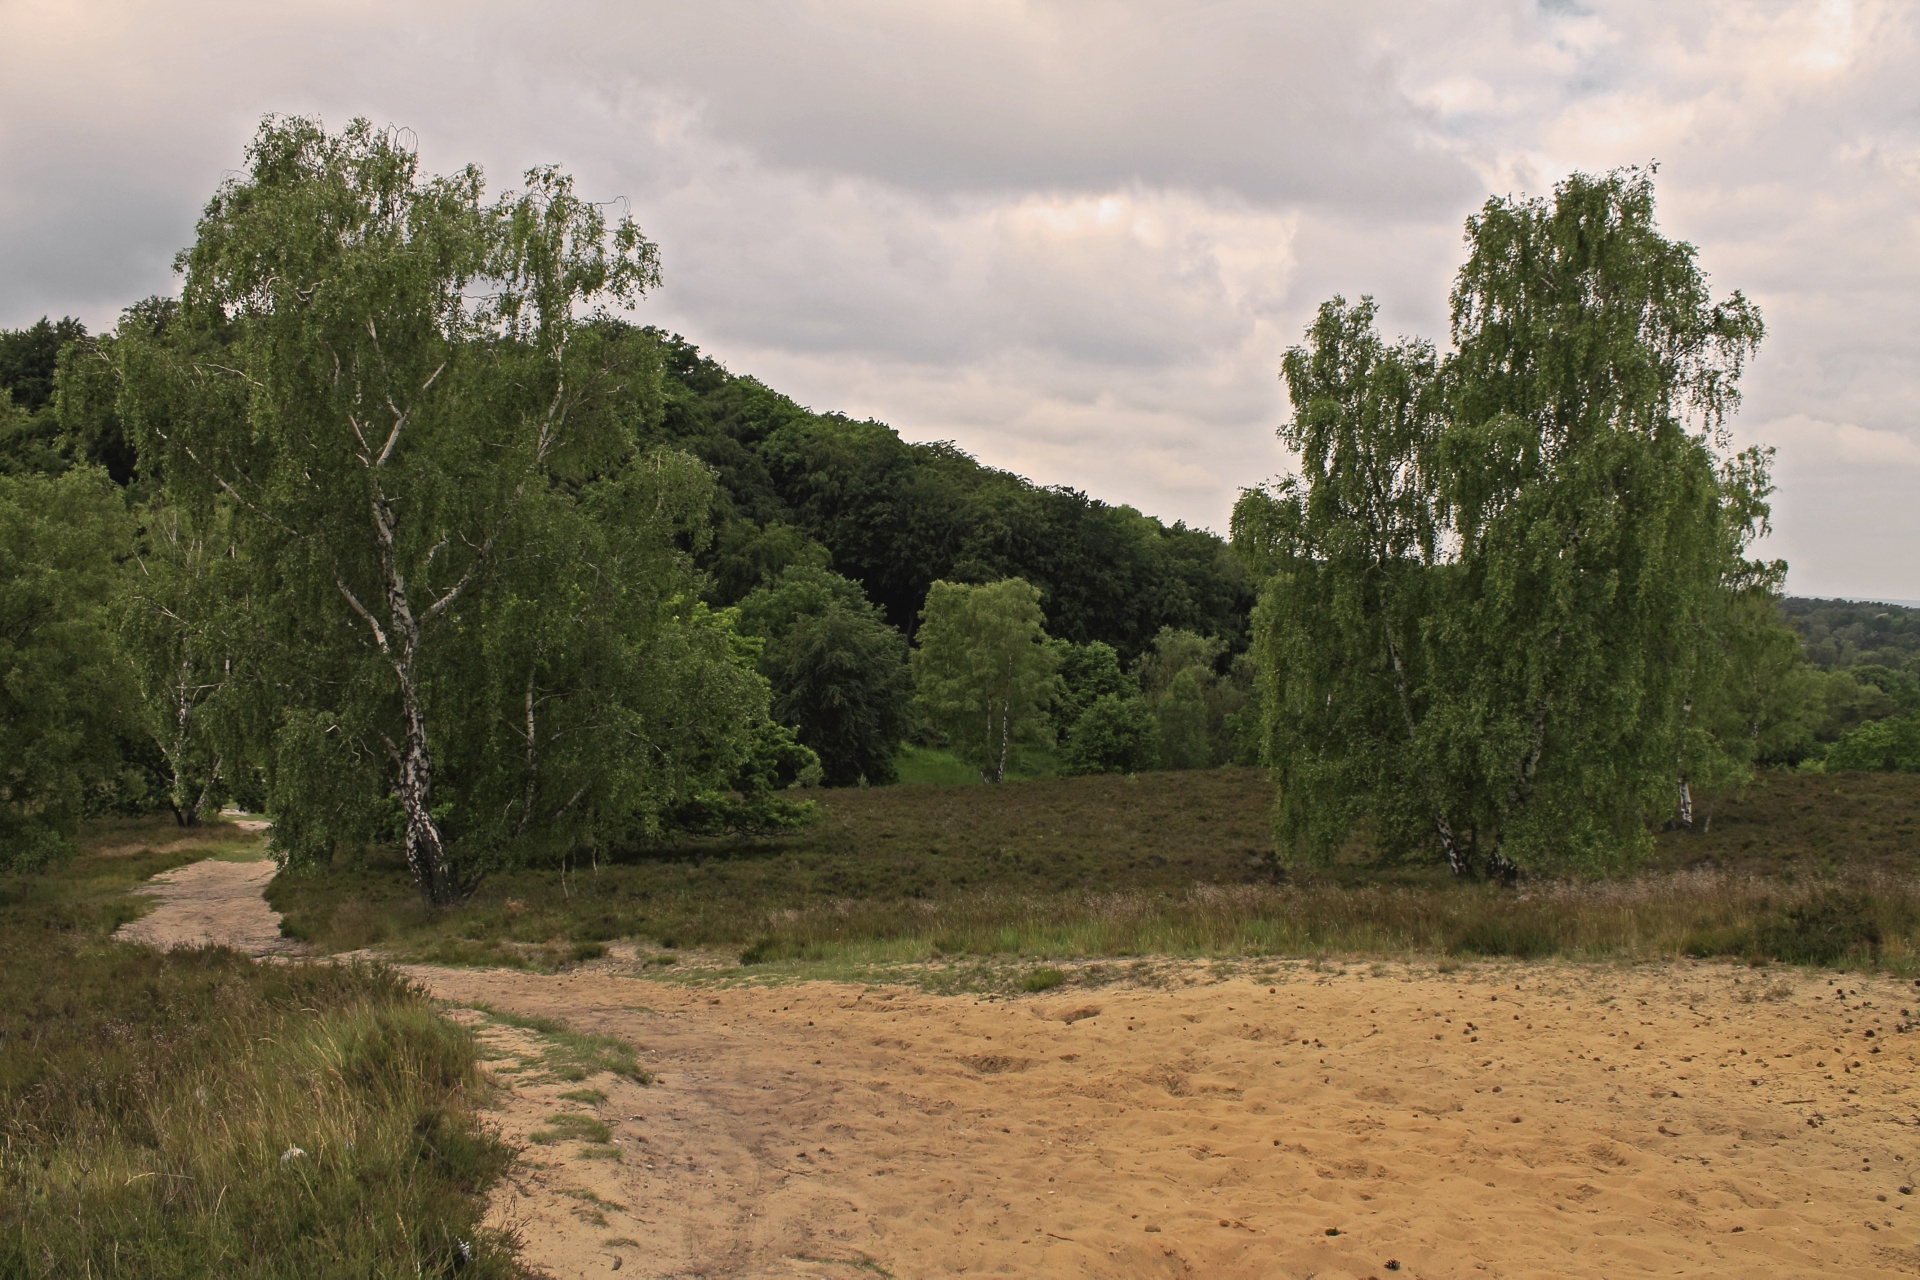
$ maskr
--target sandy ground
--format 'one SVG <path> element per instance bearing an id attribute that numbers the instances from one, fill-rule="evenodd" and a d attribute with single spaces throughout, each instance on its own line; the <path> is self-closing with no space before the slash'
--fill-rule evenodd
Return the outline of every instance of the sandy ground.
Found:
<path id="1" fill-rule="evenodd" d="M 615 963 L 560 976 L 418 968 L 412 971 L 442 999 L 549 1017 L 633 1042 L 660 1079 L 649 1088 L 599 1077 L 605 1101 L 564 1100 L 573 1083 L 509 1082 L 499 1122 L 522 1142 L 553 1113 L 590 1113 L 613 1128 L 613 1152 L 576 1143 L 532 1145 L 494 1203 L 495 1220 L 520 1229 L 531 1261 L 558 1276 L 1019 1276 L 1371 1277 L 1888 1275 L 1920 1272 L 1920 1213 L 1911 1194 L 1920 1138 L 1909 1015 L 1920 989 L 1893 981 L 1707 966 L 1484 965 L 1446 973 L 1397 965 L 1285 966 L 1227 977 L 1200 966 L 1161 966 L 1158 983 L 998 1000 L 824 983 L 721 989 L 651 979 Z M 485 1032 L 496 1053 L 529 1047 L 498 1027 Z"/>
<path id="2" fill-rule="evenodd" d="M 296 955 L 301 951 L 299 944 L 280 935 L 280 915 L 269 908 L 261 896 L 277 867 L 268 859 L 249 861 L 204 860 L 156 876 L 139 892 L 157 899 L 159 904 L 146 915 L 119 928 L 116 938 L 162 948 L 213 943 L 256 955 Z"/>

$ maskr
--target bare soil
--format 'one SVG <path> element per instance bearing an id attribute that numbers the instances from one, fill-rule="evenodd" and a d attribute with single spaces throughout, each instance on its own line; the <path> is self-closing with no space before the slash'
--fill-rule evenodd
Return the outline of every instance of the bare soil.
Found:
<path id="1" fill-rule="evenodd" d="M 526 1152 L 494 1203 L 495 1221 L 520 1229 L 530 1262 L 560 1277 L 971 1275 L 1339 1277 L 1890 1275 L 1920 1271 L 1920 1224 L 1912 1193 L 1920 1149 L 1911 1012 L 1920 989 L 1894 980 L 1708 965 L 1484 964 L 1447 972 L 1407 965 L 1158 966 L 1153 983 L 998 999 L 836 983 L 720 987 L 658 980 L 634 959 L 620 957 L 562 976 L 418 967 L 410 971 L 444 1001 L 548 1018 L 634 1043 L 659 1080 L 649 1088 L 608 1076 L 572 1083 L 519 1068 L 538 1036 L 481 1019 L 503 1085 L 500 1125 Z M 156 913 L 193 910 L 213 936 L 257 936 L 256 913 L 227 872 L 176 875 Z M 568 1133 L 584 1120 L 606 1126 L 608 1142 Z"/>
<path id="2" fill-rule="evenodd" d="M 256 956 L 301 954 L 301 944 L 280 934 L 280 915 L 267 906 L 261 894 L 277 870 L 273 861 L 262 858 L 248 861 L 203 860 L 155 876 L 140 893 L 158 900 L 149 913 L 119 928 L 114 937 L 163 949 L 179 946 L 222 945 Z"/>

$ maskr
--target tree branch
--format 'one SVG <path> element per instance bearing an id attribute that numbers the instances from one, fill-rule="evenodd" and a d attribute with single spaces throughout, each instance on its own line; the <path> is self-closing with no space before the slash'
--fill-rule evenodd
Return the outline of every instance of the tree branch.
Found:
<path id="1" fill-rule="evenodd" d="M 390 648 L 384 631 L 377 620 L 340 578 L 336 576 L 336 584 L 340 592 L 352 608 L 369 626 L 378 645 L 382 652 L 390 654 Z"/>

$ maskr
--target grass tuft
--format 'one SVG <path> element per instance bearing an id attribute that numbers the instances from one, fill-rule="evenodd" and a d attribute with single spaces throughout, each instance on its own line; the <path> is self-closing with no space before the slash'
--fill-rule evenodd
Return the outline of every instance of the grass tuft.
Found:
<path id="1" fill-rule="evenodd" d="M 111 928 L 145 908 L 124 893 L 147 876 L 202 856 L 258 856 L 258 838 L 222 826 L 184 834 L 163 823 L 95 823 L 78 858 L 42 875 L 0 877 L 0 1274 L 11 1276 L 313 1276 L 518 1275 L 511 1239 L 479 1230 L 486 1187 L 503 1172 L 512 1155 L 473 1116 L 479 1082 L 472 1036 L 437 1015 L 421 991 L 382 966 L 263 964 L 218 947 L 160 953 L 108 939 Z"/>
<path id="2" fill-rule="evenodd" d="M 578 1083 L 602 1073 L 613 1074 L 647 1086 L 653 1082 L 653 1076 L 640 1066 L 637 1052 L 632 1045 L 616 1037 L 578 1031 L 557 1019 L 517 1014 L 476 1003 L 475 1008 L 496 1023 L 532 1032 L 541 1038 L 541 1050 L 537 1062 L 529 1064 L 560 1080 Z M 571 1099 L 589 1092 L 605 1097 L 598 1089 L 562 1095 Z"/>

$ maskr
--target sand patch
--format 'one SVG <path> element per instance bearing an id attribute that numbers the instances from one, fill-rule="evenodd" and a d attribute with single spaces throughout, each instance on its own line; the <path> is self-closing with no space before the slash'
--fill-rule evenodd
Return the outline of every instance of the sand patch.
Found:
<path id="1" fill-rule="evenodd" d="M 280 915 L 268 906 L 261 895 L 277 869 L 271 860 L 248 861 L 209 860 L 193 863 L 153 877 L 138 893 L 157 899 L 157 905 L 146 915 L 119 928 L 114 937 L 163 949 L 179 946 L 222 945 L 257 956 L 301 954 L 301 944 L 280 934 Z"/>
<path id="2" fill-rule="evenodd" d="M 1335 971 L 1300 963 L 1218 981 L 1206 966 L 1164 966 L 1159 985 L 995 1000 L 821 982 L 769 987 L 679 986 L 606 964 L 563 975 L 415 967 L 409 971 L 443 1000 L 550 1019 L 636 1045 L 658 1081 L 649 1088 L 607 1073 L 573 1082 L 543 1072 L 537 1034 L 471 1013 L 503 1087 L 498 1122 L 525 1155 L 493 1200 L 492 1220 L 521 1230 L 530 1262 L 556 1276 L 914 1277 L 948 1275 L 1346 1277 L 1882 1275 L 1920 1270 L 1914 1187 L 1920 1144 L 1914 1029 L 1920 989 L 1898 981 L 1690 964 L 1670 966 L 1476 965 L 1446 973 L 1389 964 Z M 222 937 L 243 945 L 284 946 L 258 893 L 271 864 L 202 863 L 171 874 L 143 933 L 163 945 Z"/>
<path id="3" fill-rule="evenodd" d="M 1802 1275 L 1886 1274 L 1920 1246 L 1910 1182 L 1920 1150 L 1908 1006 L 1920 990 L 1884 979 L 1779 978 L 1721 966 L 1622 969 L 1543 965 L 1332 973 L 1287 964 L 1266 978 L 1211 981 L 1196 967 L 1170 989 L 1101 989 L 1098 1016 L 1063 1017 L 1088 1006 L 1044 997 L 989 1000 L 817 983 L 768 988 L 697 989 L 598 971 L 555 976 L 415 969 L 439 996 L 550 1017 L 636 1043 L 658 1084 L 626 1088 L 594 1112 L 619 1139 L 620 1161 L 551 1160 L 500 1207 L 524 1229 L 531 1259 L 560 1277 L 609 1275 L 615 1258 L 636 1276 L 961 1275 L 1163 1276 Z M 564 1185 L 592 1193 L 593 1229 L 553 1192 Z"/>

